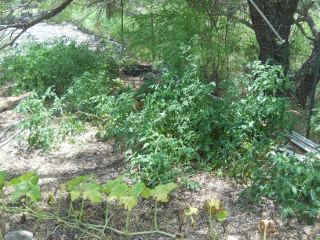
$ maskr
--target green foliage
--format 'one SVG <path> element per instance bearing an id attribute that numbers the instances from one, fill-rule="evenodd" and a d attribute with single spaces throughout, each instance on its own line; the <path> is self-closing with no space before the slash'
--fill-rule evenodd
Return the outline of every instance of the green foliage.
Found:
<path id="1" fill-rule="evenodd" d="M 98 51 L 94 52 L 88 49 L 87 44 L 78 44 L 74 41 L 65 38 L 43 43 L 34 43 L 30 42 L 21 46 L 10 55 L 4 57 L 1 67 L 6 70 L 2 78 L 15 81 L 15 89 L 16 93 L 23 91 L 33 91 L 30 97 L 22 102 L 16 109 L 28 116 L 20 125 L 20 129 L 25 130 L 25 135 L 30 147 L 40 148 L 44 151 L 48 151 L 57 143 L 68 138 L 72 140 L 72 136 L 84 130 L 84 122 L 78 117 L 70 113 L 77 112 L 87 119 L 95 118 L 102 115 L 101 106 L 105 105 L 108 106 L 108 101 L 114 101 L 115 97 L 110 96 L 119 91 L 124 91 L 125 87 L 122 81 L 112 78 L 116 76 L 117 66 L 114 61 L 103 53 Z M 55 123 L 59 117 L 59 127 Z"/>
<path id="2" fill-rule="evenodd" d="M 12 203 L 14 204 L 20 197 L 25 195 L 30 198 L 30 199 L 36 203 L 40 201 L 41 199 L 41 194 L 40 187 L 38 183 L 39 179 L 40 179 L 40 175 L 37 175 L 35 170 L 35 172 L 30 172 L 20 176 L 20 177 L 10 180 L 7 184 L 16 186 L 15 190 L 12 194 Z"/>
<path id="3" fill-rule="evenodd" d="M 64 225 L 70 228 L 74 228 L 83 232 L 83 235 L 94 236 L 93 232 L 99 232 L 99 237 L 103 236 L 106 237 L 105 230 L 107 229 L 126 236 L 137 235 L 156 234 L 154 233 L 165 235 L 172 238 L 176 235 L 158 230 L 157 219 L 157 211 L 156 202 L 167 202 L 169 195 L 178 185 L 173 183 L 169 183 L 165 185 L 159 185 L 154 189 L 149 189 L 142 183 L 137 183 L 131 186 L 123 181 L 123 175 L 115 180 L 109 180 L 103 186 L 96 182 L 96 179 L 91 179 L 89 182 L 87 181 L 95 175 L 82 175 L 64 184 L 60 185 L 60 190 L 66 191 L 70 194 L 71 200 L 69 208 L 69 213 L 67 217 L 61 215 L 62 199 L 60 194 L 60 200 L 56 201 L 59 195 L 55 196 L 49 194 L 48 204 L 55 209 L 55 202 L 59 202 L 57 211 L 54 213 L 47 209 L 42 213 L 36 204 L 36 216 L 28 204 L 24 206 L 2 208 L 1 210 L 15 213 L 20 212 L 27 215 L 41 219 L 51 220 L 55 220 Z M 130 217 L 130 213 L 133 207 L 138 204 L 138 200 L 142 198 L 148 198 L 151 196 L 155 199 L 154 216 L 154 230 L 138 232 L 129 232 L 128 229 Z M 22 196 L 25 195 L 33 201 L 37 204 L 41 199 L 40 187 L 38 183 L 40 176 L 34 171 L 25 174 L 11 180 L 6 184 L 16 186 L 15 190 L 12 194 L 12 205 Z M 109 225 L 109 221 L 112 216 L 108 218 L 108 201 L 116 199 L 127 211 L 126 225 L 124 232 Z M 94 204 L 101 204 L 106 201 L 106 218 L 104 225 L 92 224 L 84 218 L 86 217 L 85 211 L 85 200 L 89 201 L 91 206 Z M 74 210 L 73 203 L 80 197 L 81 201 L 80 211 Z M 3 185 L 6 174 L 6 171 L 0 172 L 1 182 Z M 102 193 L 106 193 L 107 199 L 102 198 Z"/>
<path id="4" fill-rule="evenodd" d="M 251 169 L 257 164 L 256 160 L 265 158 L 266 154 L 271 151 L 277 146 L 286 141 L 285 130 L 292 130 L 294 121 L 293 116 L 289 110 L 290 102 L 288 98 L 281 96 L 283 92 L 294 87 L 283 75 L 282 67 L 278 66 L 264 65 L 258 62 L 255 62 L 249 66 L 249 73 L 237 79 L 223 83 L 223 88 L 227 92 L 228 100 L 223 100 L 230 106 L 227 111 L 225 117 L 223 138 L 228 140 L 225 144 L 224 152 L 223 156 L 232 164 L 237 164 L 237 169 L 229 169 L 238 176 L 251 174 Z M 240 175 L 235 172 L 239 171 Z"/>
<path id="5" fill-rule="evenodd" d="M 315 107 L 317 108 L 313 109 L 313 114 L 311 118 L 310 125 L 312 133 L 316 136 L 319 136 L 320 134 L 320 107 Z"/>
<path id="6" fill-rule="evenodd" d="M 300 219 L 307 219 L 310 224 L 313 220 L 320 212 L 320 161 L 318 157 L 310 155 L 302 160 L 295 156 L 288 156 L 279 153 L 270 157 L 264 161 L 260 161 L 260 165 L 253 170 L 254 173 L 251 186 L 246 191 L 247 193 L 251 193 L 251 197 L 258 201 L 262 195 L 274 200 L 281 208 L 280 212 L 284 220 L 289 217 L 297 217 Z"/>
<path id="7" fill-rule="evenodd" d="M 237 80 L 225 82 L 223 86 L 228 97 L 216 102 L 211 97 L 216 85 L 201 78 L 201 68 L 194 64 L 194 68 L 187 70 L 182 78 L 177 79 L 175 74 L 170 72 L 163 74 L 160 84 L 149 85 L 151 90 L 138 96 L 144 107 L 139 111 L 128 111 L 129 107 L 125 109 L 124 115 L 119 114 L 120 108 L 117 112 L 117 117 L 110 115 L 105 137 L 113 137 L 119 143 L 125 143 L 129 149 L 127 152 L 130 163 L 129 173 L 149 186 L 154 186 L 160 183 L 172 182 L 180 175 L 186 175 L 187 170 L 195 166 L 204 167 L 209 170 L 215 167 L 223 167 L 229 169 L 229 174 L 241 177 L 250 176 L 252 167 L 256 164 L 256 159 L 262 158 L 287 138 L 282 135 L 283 129 L 291 129 L 293 119 L 288 111 L 289 101 L 286 97 L 277 97 L 277 94 L 292 86 L 282 74 L 280 66 L 272 66 L 255 63 L 250 67 L 250 73 Z M 239 89 L 244 90 L 243 94 L 238 93 Z"/>
<path id="8" fill-rule="evenodd" d="M 3 58 L 0 69 L 4 72 L 2 76 L 4 80 L 12 80 L 16 83 L 15 92 L 28 91 L 34 91 L 43 95 L 50 86 L 58 96 L 63 95 L 72 83 L 74 78 L 79 78 L 84 72 L 107 71 L 112 68 L 116 72 L 114 61 L 106 56 L 102 52 L 90 50 L 88 44 L 84 43 L 77 43 L 76 41 L 66 38 L 52 40 L 42 43 L 38 43 L 32 40 L 19 46 L 16 50 Z"/>
<path id="9" fill-rule="evenodd" d="M 2 170 L 4 171 L 0 171 L 0 197 L 2 202 L 2 206 L 4 210 L 6 207 L 5 197 L 4 195 L 3 188 L 6 182 L 5 183 L 5 179 L 7 175 L 7 170 Z"/>
<path id="10" fill-rule="evenodd" d="M 93 114 L 91 117 L 98 118 L 104 115 L 105 113 L 115 111 L 120 111 L 127 106 L 131 110 L 134 104 L 134 99 L 131 100 L 129 99 L 132 91 L 130 87 L 125 85 L 121 79 L 114 79 L 110 78 L 112 75 L 102 72 L 94 73 L 86 72 L 78 78 L 74 79 L 73 83 L 69 88 L 67 92 L 66 97 L 73 108 L 81 110 L 84 114 L 88 113 Z M 116 101 L 121 102 L 118 109 L 112 104 L 117 104 Z M 124 96 L 128 93 L 128 97 Z M 122 102 L 121 98 L 125 98 Z M 128 103 L 124 104 L 126 100 Z"/>
<path id="11" fill-rule="evenodd" d="M 66 183 L 67 187 L 66 190 L 70 191 L 71 201 L 75 201 L 77 199 L 82 195 L 82 197 L 85 201 L 85 199 L 89 199 L 90 201 L 98 203 L 102 201 L 101 192 L 101 186 L 93 180 L 87 183 L 83 182 L 90 178 L 94 175 L 84 175 Z"/>
<path id="12" fill-rule="evenodd" d="M 145 180 L 150 179 L 149 185 L 153 186 L 158 182 L 165 183 L 174 180 L 178 173 L 178 169 L 172 169 L 172 164 L 176 164 L 187 162 L 199 156 L 187 145 L 191 142 L 199 140 L 191 138 L 194 133 L 190 131 L 197 123 L 198 119 L 198 110 L 205 107 L 211 100 L 209 95 L 214 88 L 214 84 L 203 84 L 198 80 L 186 77 L 177 83 L 170 74 L 163 77 L 164 83 L 160 86 L 158 85 L 150 86 L 155 89 L 152 93 L 142 97 L 144 106 L 142 110 L 137 112 L 131 112 L 123 118 L 118 118 L 110 117 L 111 126 L 107 129 L 107 137 L 115 136 L 117 141 L 126 141 L 127 146 L 131 148 L 134 153 L 129 158 L 131 162 L 131 168 L 134 176 L 134 169 L 137 168 L 141 179 Z M 212 111 L 207 107 L 206 111 Z M 186 135 L 182 134 L 185 130 Z"/>
<path id="13" fill-rule="evenodd" d="M 17 110 L 28 116 L 27 118 L 20 123 L 19 128 L 23 130 L 27 130 L 25 136 L 30 147 L 40 148 L 43 151 L 47 151 L 60 142 L 68 137 L 80 132 L 84 130 L 83 124 L 78 120 L 68 116 L 68 114 L 64 112 L 64 98 L 60 98 L 49 88 L 42 96 L 38 96 L 38 94 L 34 93 L 27 99 L 23 101 L 18 105 Z M 55 124 L 58 116 L 60 121 L 58 125 Z"/>
<path id="14" fill-rule="evenodd" d="M 3 187 L 5 183 L 5 179 L 7 175 L 7 171 L 5 170 L 1 171 L 0 172 L 0 192 L 2 192 Z"/>
<path id="15" fill-rule="evenodd" d="M 125 27 L 125 40 L 130 43 L 126 49 L 145 61 L 156 61 L 163 62 L 166 67 L 177 74 L 181 77 L 186 69 L 193 66 L 191 61 L 187 58 L 191 55 L 197 56 L 198 63 L 202 68 L 203 74 L 209 79 L 217 83 L 227 76 L 231 73 L 228 69 L 231 61 L 240 68 L 239 64 L 243 64 L 243 60 L 239 58 L 235 61 L 235 56 L 239 53 L 237 45 L 239 44 L 239 31 L 235 32 L 236 23 L 220 14 L 225 10 L 225 6 L 204 6 L 211 4 L 197 1 L 166 0 L 164 1 L 150 1 L 143 4 L 133 11 L 125 20 L 127 24 Z"/>

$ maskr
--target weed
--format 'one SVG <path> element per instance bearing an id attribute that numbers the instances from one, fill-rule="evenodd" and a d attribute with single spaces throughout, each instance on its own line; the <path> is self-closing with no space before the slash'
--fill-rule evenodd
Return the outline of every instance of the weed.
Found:
<path id="1" fill-rule="evenodd" d="M 211 199 L 211 200 L 206 202 L 206 210 L 209 215 L 210 227 L 211 233 L 211 237 L 213 240 L 216 239 L 216 235 L 213 226 L 213 221 L 212 216 L 214 215 L 217 220 L 220 221 L 224 221 L 227 217 L 229 213 L 230 212 L 225 211 L 223 207 L 223 205 L 221 201 L 215 199 Z"/>
<path id="2" fill-rule="evenodd" d="M 283 219 L 290 217 L 297 217 L 306 220 L 311 224 L 316 216 L 320 213 L 320 179 L 319 175 L 320 167 L 320 162 L 318 158 L 310 156 L 303 161 L 299 161 L 296 156 L 289 156 L 279 153 L 273 156 L 270 156 L 267 160 L 254 170 L 254 174 L 251 187 L 247 189 L 250 192 L 254 193 L 254 198 L 258 201 L 262 195 L 274 200 L 281 208 L 280 212 Z M 284 189 L 283 186 L 287 186 Z"/>
<path id="3" fill-rule="evenodd" d="M 66 38 L 60 38 L 41 43 L 30 40 L 29 42 L 22 44 L 15 50 L 3 58 L 1 65 L 1 69 L 4 73 L 2 75 L 3 80 L 12 80 L 16 83 L 12 91 L 15 93 L 26 91 L 34 91 L 41 95 L 45 93 L 50 86 L 58 96 L 63 95 L 72 83 L 74 78 L 78 78 L 85 72 L 105 71 L 114 74 L 117 70 L 115 62 L 109 57 L 102 52 L 90 50 L 88 44 L 84 43 L 79 44 L 74 40 Z"/>

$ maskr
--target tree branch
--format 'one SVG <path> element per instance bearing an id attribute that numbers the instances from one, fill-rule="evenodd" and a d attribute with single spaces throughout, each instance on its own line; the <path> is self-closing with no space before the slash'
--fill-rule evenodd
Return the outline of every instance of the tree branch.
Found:
<path id="1" fill-rule="evenodd" d="M 304 36 L 313 41 L 316 39 L 319 33 L 319 29 L 316 23 L 309 13 L 309 9 L 313 6 L 314 6 L 314 1 L 310 1 L 310 3 L 301 7 L 301 8 L 296 11 L 299 15 L 295 22 L 295 23 L 298 27 Z M 300 24 L 300 22 L 306 22 L 308 26 L 312 33 L 313 37 L 307 35 L 306 33 Z"/>
<path id="2" fill-rule="evenodd" d="M 66 0 L 66 1 L 61 4 L 61 5 L 47 13 L 44 14 L 38 18 L 34 20 L 29 23 L 20 23 L 2 26 L 0 27 L 0 31 L 4 31 L 3 30 L 12 28 L 16 29 L 15 32 L 18 29 L 21 29 L 19 33 L 8 43 L 0 47 L 0 51 L 1 50 L 9 46 L 13 45 L 18 38 L 29 28 L 45 20 L 49 19 L 53 17 L 62 11 L 70 4 L 74 1 L 72 0 Z"/>
<path id="3" fill-rule="evenodd" d="M 305 37 L 310 40 L 314 42 L 316 39 L 316 38 L 307 34 L 303 27 L 300 23 L 301 22 L 296 21 L 295 24 L 298 28 L 304 37 Z"/>

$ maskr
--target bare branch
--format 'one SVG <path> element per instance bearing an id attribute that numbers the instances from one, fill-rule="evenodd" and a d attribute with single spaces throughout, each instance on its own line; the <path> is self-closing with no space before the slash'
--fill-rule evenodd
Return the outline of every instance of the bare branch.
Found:
<path id="1" fill-rule="evenodd" d="M 0 47 L 0 51 L 1 50 L 9 46 L 13 45 L 18 38 L 29 28 L 45 20 L 49 19 L 53 17 L 59 13 L 63 10 L 70 4 L 74 1 L 72 0 L 66 0 L 66 1 L 61 4 L 61 5 L 47 13 L 44 14 L 38 18 L 34 20 L 29 23 L 19 23 L 15 24 L 7 25 L 0 27 L 0 31 L 2 31 L 6 29 L 11 29 L 11 28 L 15 29 L 14 31 L 21 29 L 19 33 L 8 43 Z"/>
<path id="2" fill-rule="evenodd" d="M 309 1 L 311 2 L 303 6 L 299 9 L 297 9 L 298 17 L 295 22 L 295 23 L 301 31 L 303 35 L 307 37 L 309 39 L 313 39 L 313 41 L 316 39 L 319 33 L 319 29 L 316 23 L 309 13 L 310 8 L 313 6 L 315 1 Z M 300 24 L 300 22 L 306 22 L 308 26 L 312 33 L 313 37 L 309 36 L 309 38 L 306 33 Z"/>
<path id="3" fill-rule="evenodd" d="M 33 0 L 29 1 L 29 2 L 13 8 L 0 12 L 0 14 L 8 13 L 18 9 L 24 8 L 29 6 L 34 0 Z"/>
<path id="4" fill-rule="evenodd" d="M 310 40 L 314 42 L 316 39 L 316 38 L 307 34 L 303 27 L 300 23 L 301 22 L 296 21 L 295 23 L 297 27 L 298 27 L 300 31 L 303 35 L 305 37 Z"/>

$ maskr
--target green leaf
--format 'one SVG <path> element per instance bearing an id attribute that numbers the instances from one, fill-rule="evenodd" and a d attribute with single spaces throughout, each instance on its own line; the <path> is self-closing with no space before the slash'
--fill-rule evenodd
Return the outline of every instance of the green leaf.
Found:
<path id="1" fill-rule="evenodd" d="M 120 176 L 118 179 L 114 180 L 110 180 L 105 183 L 102 187 L 102 192 L 107 193 L 109 193 L 113 190 L 111 189 L 117 185 L 120 185 L 123 181 L 124 176 Z"/>
<path id="2" fill-rule="evenodd" d="M 221 204 L 221 201 L 214 199 L 212 199 L 206 203 L 209 203 L 207 204 L 209 209 L 208 211 L 210 211 L 210 209 L 215 208 L 215 212 L 216 211 L 218 212 L 220 208 Z"/>
<path id="3" fill-rule="evenodd" d="M 65 184 L 60 184 L 60 190 L 67 190 L 68 188 L 69 187 Z"/>
<path id="4" fill-rule="evenodd" d="M 77 178 L 67 182 L 67 185 L 72 186 L 76 186 L 85 181 L 95 175 L 93 174 L 91 175 L 86 175 L 78 177 Z"/>
<path id="5" fill-rule="evenodd" d="M 302 171 L 302 169 L 299 165 L 299 167 L 297 167 L 296 171 L 298 175 L 301 175 Z"/>
<path id="6" fill-rule="evenodd" d="M 310 195 L 312 200 L 315 201 L 317 198 L 317 194 L 312 190 L 310 190 Z"/>
<path id="7" fill-rule="evenodd" d="M 0 193 L 2 190 L 2 188 L 5 182 L 4 182 L 7 175 L 7 171 L 5 169 L 4 171 L 0 171 Z"/>
<path id="8" fill-rule="evenodd" d="M 167 202 L 168 200 L 168 194 L 164 186 L 162 185 L 160 185 L 155 188 L 156 189 L 151 190 L 152 195 L 156 201 L 163 202 Z"/>
<path id="9" fill-rule="evenodd" d="M 124 205 L 125 209 L 131 211 L 134 206 L 138 203 L 138 201 L 137 197 L 133 196 L 123 196 L 125 197 L 120 197 L 120 204 Z"/>
<path id="10" fill-rule="evenodd" d="M 31 190 L 26 193 L 26 194 L 31 200 L 35 202 L 39 202 L 40 201 L 42 197 L 41 196 L 40 186 L 39 185 L 35 185 L 37 186 L 34 186 Z"/>
<path id="11" fill-rule="evenodd" d="M 216 215 L 215 213 L 215 217 L 218 219 L 216 220 L 223 221 L 227 218 L 227 217 L 229 213 L 229 212 L 222 210 L 224 211 L 219 211 Z"/>
<path id="12" fill-rule="evenodd" d="M 173 183 L 169 183 L 164 185 L 159 185 L 154 188 L 156 189 L 151 190 L 151 193 L 155 200 L 161 202 L 167 202 L 168 200 L 168 195 L 173 189 L 178 187 L 178 185 Z"/>
<path id="13" fill-rule="evenodd" d="M 36 176 L 32 176 L 30 179 L 30 181 L 33 185 L 37 185 L 40 178 L 40 175 L 34 175 Z"/>
<path id="14" fill-rule="evenodd" d="M 19 177 L 13 179 L 8 182 L 9 185 L 17 185 L 23 181 L 25 181 L 30 180 L 28 179 L 34 175 L 34 173 L 33 172 L 29 172 L 29 173 L 22 175 Z"/>
<path id="15" fill-rule="evenodd" d="M 128 196 L 128 190 L 129 188 L 127 184 L 125 183 L 121 183 L 120 185 L 116 185 L 116 186 L 112 188 L 111 192 L 108 197 L 108 201 L 118 198 Z"/>
<path id="16" fill-rule="evenodd" d="M 3 170 L 5 171 L 0 171 L 0 185 L 3 181 L 4 182 L 5 179 L 7 175 L 7 170 Z"/>
<path id="17" fill-rule="evenodd" d="M 31 177 L 35 175 L 35 172 L 29 172 L 25 174 L 24 174 L 19 177 L 20 180 L 25 181 L 29 180 Z"/>
<path id="18" fill-rule="evenodd" d="M 26 194 L 27 194 L 27 193 L 30 189 L 30 184 L 26 181 L 24 181 L 22 182 L 16 186 L 15 190 L 12 194 L 12 198 L 11 202 L 14 204 L 20 197 Z"/>
<path id="19" fill-rule="evenodd" d="M 83 198 L 85 199 L 89 199 L 93 202 L 100 203 L 98 202 L 102 202 L 101 191 L 100 193 L 101 187 L 98 183 L 97 183 L 92 180 L 88 183 L 84 183 L 81 188 L 84 190 L 83 193 Z"/>
<path id="20" fill-rule="evenodd" d="M 142 149 L 147 149 L 145 148 L 149 147 L 150 143 L 146 143 L 144 144 Z"/>
<path id="21" fill-rule="evenodd" d="M 165 186 L 168 192 L 170 192 L 174 189 L 178 187 L 178 185 L 174 183 L 167 183 Z"/>
<path id="22" fill-rule="evenodd" d="M 81 194 L 81 192 L 79 191 L 70 191 L 70 197 L 72 202 L 77 199 L 78 199 Z"/>
<path id="23" fill-rule="evenodd" d="M 146 187 L 144 183 L 136 183 L 136 184 L 132 186 L 129 190 L 129 195 L 132 196 L 137 197 L 143 192 Z"/>
<path id="24" fill-rule="evenodd" d="M 295 194 L 293 195 L 297 195 L 297 188 L 294 186 L 292 186 L 292 192 Z"/>
<path id="25" fill-rule="evenodd" d="M 148 198 L 151 196 L 152 196 L 152 192 L 150 188 L 145 187 L 143 190 L 143 192 L 141 194 L 142 197 L 147 199 Z"/>
<path id="26" fill-rule="evenodd" d="M 189 207 L 189 209 L 185 211 L 185 214 L 186 216 L 191 215 L 193 214 L 198 215 L 199 210 L 197 208 Z"/>

